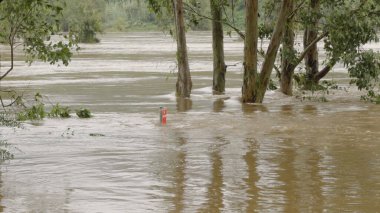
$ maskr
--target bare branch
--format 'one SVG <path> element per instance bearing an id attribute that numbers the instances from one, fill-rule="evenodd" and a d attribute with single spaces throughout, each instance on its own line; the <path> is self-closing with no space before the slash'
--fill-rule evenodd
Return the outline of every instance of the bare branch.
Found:
<path id="1" fill-rule="evenodd" d="M 15 104 L 18 100 L 17 98 L 13 101 L 10 103 L 6 105 L 5 105 L 1 96 L 0 97 L 0 101 L 3 108 L 5 110 L 6 107 L 9 107 Z"/>
<path id="2" fill-rule="evenodd" d="M 225 21 L 215 20 L 212 18 L 200 13 L 201 12 L 196 11 L 193 7 L 186 3 L 184 3 L 184 9 L 193 13 L 199 16 L 200 17 L 210 20 L 218 22 L 224 24 L 229 27 L 233 29 L 244 41 L 245 37 L 245 36 L 243 32 L 234 26 L 230 23 Z"/>

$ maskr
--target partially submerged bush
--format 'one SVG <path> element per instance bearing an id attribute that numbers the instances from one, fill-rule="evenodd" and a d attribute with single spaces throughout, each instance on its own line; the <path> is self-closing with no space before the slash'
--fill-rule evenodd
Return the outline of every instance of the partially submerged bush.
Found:
<path id="1" fill-rule="evenodd" d="M 80 110 L 76 110 L 76 113 L 79 118 L 88 118 L 92 117 L 90 110 L 89 110 L 85 108 L 81 108 Z"/>
<path id="2" fill-rule="evenodd" d="M 13 127 L 20 127 L 21 125 L 12 114 L 3 112 L 1 112 L 0 115 L 0 126 Z"/>
<path id="3" fill-rule="evenodd" d="M 70 114 L 71 110 L 69 107 L 65 107 L 58 104 L 52 105 L 50 112 L 45 112 L 45 106 L 42 95 L 36 93 L 33 101 L 29 101 L 29 103 L 25 103 L 23 98 L 17 104 L 18 108 L 16 112 L 16 120 L 20 121 L 33 120 L 42 120 L 47 116 L 51 118 L 67 118 L 71 117 Z M 76 111 L 79 118 L 88 118 L 92 117 L 90 110 L 84 108 Z M 7 122 L 0 113 L 0 125 L 2 121 Z"/>
<path id="4" fill-rule="evenodd" d="M 38 104 L 33 106 L 29 108 L 26 108 L 25 111 L 19 112 L 17 115 L 17 120 L 21 121 L 32 120 L 42 120 L 46 115 L 45 108 L 43 103 L 38 103 Z"/>
<path id="5" fill-rule="evenodd" d="M 6 160 L 9 160 L 14 158 L 14 156 L 10 151 L 9 149 L 11 148 L 9 144 L 5 141 L 0 140 L 0 162 L 2 162 Z"/>
<path id="6" fill-rule="evenodd" d="M 270 80 L 268 87 L 269 90 L 277 90 L 278 88 L 274 81 L 271 79 Z"/>
<path id="7" fill-rule="evenodd" d="M 72 111 L 68 108 L 70 107 L 63 107 L 58 104 L 57 104 L 53 106 L 51 110 L 48 114 L 49 117 L 58 118 L 58 117 L 61 118 L 67 118 L 71 117 L 70 115 L 70 111 Z"/>

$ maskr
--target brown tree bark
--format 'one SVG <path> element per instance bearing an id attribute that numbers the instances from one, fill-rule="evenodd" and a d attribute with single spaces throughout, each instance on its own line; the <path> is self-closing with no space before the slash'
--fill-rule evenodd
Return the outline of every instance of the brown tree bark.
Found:
<path id="1" fill-rule="evenodd" d="M 283 0 L 280 12 L 277 19 L 278 19 L 273 33 L 271 39 L 260 73 L 259 86 L 256 91 L 256 96 L 255 103 L 262 103 L 270 80 L 270 76 L 272 72 L 279 47 L 283 38 L 284 33 L 285 29 L 285 24 L 289 15 L 292 11 L 293 0 Z"/>
<path id="2" fill-rule="evenodd" d="M 212 29 L 213 51 L 213 92 L 216 94 L 223 94 L 225 91 L 225 83 L 226 67 L 224 59 L 223 35 L 222 12 L 222 8 L 219 0 L 210 0 L 210 4 L 212 19 Z"/>
<path id="3" fill-rule="evenodd" d="M 257 53 L 258 31 L 258 0 L 246 0 L 245 3 L 245 25 L 246 23 L 245 30 L 244 57 L 244 71 L 242 93 L 242 102 L 255 102 L 256 98 L 256 90 L 258 86 L 257 61 Z"/>
<path id="4" fill-rule="evenodd" d="M 283 45 L 282 50 L 283 48 L 281 59 L 281 69 L 280 86 L 281 92 L 287 95 L 292 95 L 293 89 L 293 85 L 292 81 L 294 73 L 295 66 L 293 60 L 294 60 L 294 56 L 295 48 L 294 50 L 295 34 L 293 28 L 293 20 L 292 18 L 288 18 L 285 27 L 285 32 L 283 40 Z M 290 5 L 292 12 L 294 9 L 294 5 L 295 4 Z"/>
<path id="5" fill-rule="evenodd" d="M 184 20 L 183 0 L 173 0 L 174 9 L 175 15 L 176 30 L 177 52 L 178 72 L 178 76 L 176 86 L 176 95 L 179 97 L 190 97 L 191 92 L 192 84 L 189 66 L 188 59 L 186 40 Z"/>
<path id="6" fill-rule="evenodd" d="M 317 84 L 318 84 L 318 82 L 314 77 L 318 72 L 319 71 L 318 52 L 317 43 L 314 43 L 307 53 L 305 57 L 306 77 L 307 83 L 306 87 L 312 87 L 312 85 Z M 320 0 L 310 0 L 310 9 L 312 17 L 313 17 L 311 23 L 305 28 L 304 35 L 304 48 L 308 47 L 318 36 L 318 25 L 319 19 L 317 15 L 319 13 L 320 7 Z"/>

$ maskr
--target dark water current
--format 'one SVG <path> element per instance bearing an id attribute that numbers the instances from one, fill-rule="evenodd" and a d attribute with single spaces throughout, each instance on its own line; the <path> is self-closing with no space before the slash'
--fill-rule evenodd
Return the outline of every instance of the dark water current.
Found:
<path id="1" fill-rule="evenodd" d="M 242 74 L 241 64 L 229 67 L 226 95 L 216 96 L 211 95 L 211 56 L 210 33 L 191 33 L 188 39 L 194 89 L 191 99 L 176 99 L 174 95 L 175 75 L 170 72 L 175 69 L 175 45 L 172 39 L 159 33 L 104 34 L 101 44 L 84 45 L 69 67 L 53 67 L 38 62 L 29 68 L 19 61 L 13 74 L 0 86 L 9 86 L 30 94 L 38 91 L 54 103 L 59 102 L 74 108 L 89 107 L 95 116 L 90 119 L 46 119 L 41 122 L 27 122 L 22 129 L 0 127 L 1 137 L 16 148 L 14 152 L 16 159 L 1 164 L 0 181 L 0 204 L 3 212 L 376 212 L 380 211 L 380 106 L 359 102 L 360 93 L 342 83 L 348 92 L 343 90 L 333 91 L 327 96 L 328 102 L 307 101 L 286 97 L 276 91 L 268 93 L 264 105 L 242 105 L 239 100 Z M 233 65 L 239 62 L 242 56 L 242 42 L 234 37 L 226 39 L 226 52 L 227 64 Z M 169 107 L 168 124 L 164 126 L 159 125 L 159 106 Z M 339 82 L 345 82 L 339 69 L 329 77 Z M 372 44 L 369 49 L 380 46 Z"/>

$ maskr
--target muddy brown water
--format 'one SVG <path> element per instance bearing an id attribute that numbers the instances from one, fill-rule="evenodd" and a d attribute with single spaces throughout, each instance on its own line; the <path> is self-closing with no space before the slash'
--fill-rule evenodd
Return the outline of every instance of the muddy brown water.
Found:
<path id="1" fill-rule="evenodd" d="M 89 107 L 95 116 L 90 119 L 46 119 L 40 122 L 27 122 L 22 129 L 1 127 L 1 137 L 17 149 L 13 150 L 16 158 L 1 164 L 0 183 L 0 203 L 3 212 L 376 212 L 380 210 L 380 106 L 359 102 L 360 93 L 347 85 L 341 84 L 345 89 L 333 91 L 326 96 L 329 102 L 307 101 L 286 97 L 275 91 L 268 92 L 264 105 L 242 105 L 239 100 L 242 74 L 241 64 L 229 67 L 226 95 L 216 96 L 211 95 L 211 56 L 210 33 L 189 33 L 189 48 L 194 89 L 191 99 L 176 99 L 174 95 L 175 75 L 170 71 L 175 69 L 175 44 L 171 38 L 160 33 L 143 33 L 109 34 L 104 35 L 100 44 L 84 45 L 69 67 L 56 67 L 38 63 L 29 67 L 18 61 L 16 71 L 0 86 L 13 87 L 28 95 L 38 91 L 53 103 L 58 102 L 76 109 L 82 107 Z M 227 64 L 234 65 L 242 59 L 242 42 L 235 37 L 225 39 Z M 159 106 L 167 106 L 169 113 L 167 126 L 159 125 Z M 329 76 L 339 82 L 345 75 L 338 71 Z M 371 49 L 380 46 L 372 44 Z"/>

